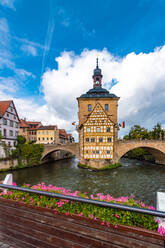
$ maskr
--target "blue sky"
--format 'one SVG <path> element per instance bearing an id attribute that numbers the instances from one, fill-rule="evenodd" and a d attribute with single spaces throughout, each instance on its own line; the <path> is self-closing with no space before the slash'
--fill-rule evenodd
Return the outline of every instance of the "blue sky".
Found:
<path id="1" fill-rule="evenodd" d="M 44 122 L 51 116 L 50 120 L 55 122 L 70 131 L 72 131 L 72 127 L 67 122 L 69 117 L 70 123 L 77 118 L 73 111 L 73 107 L 76 107 L 76 95 L 70 95 L 74 100 L 74 104 L 70 99 L 66 103 L 61 96 L 66 89 L 65 83 L 58 93 L 58 97 L 54 92 L 54 98 L 48 88 L 54 87 L 55 93 L 67 78 L 62 74 L 64 70 L 73 72 L 67 83 L 78 80 L 74 83 L 79 85 L 79 89 L 85 90 L 93 86 L 91 81 L 92 70 L 95 66 L 95 60 L 98 53 L 100 53 L 100 65 L 105 73 L 105 85 L 109 84 L 109 90 L 112 86 L 112 81 L 114 77 L 118 80 L 118 73 L 110 77 L 106 76 L 108 70 L 113 74 L 111 70 L 116 63 L 123 68 L 124 61 L 128 61 L 129 55 L 134 54 L 135 61 L 139 60 L 139 56 L 143 55 L 143 58 L 151 53 L 155 59 L 155 53 L 159 53 L 164 64 L 164 54 L 161 49 L 164 47 L 165 35 L 165 0 L 106 0 L 102 1 L 94 0 L 87 1 L 69 0 L 0 0 L 0 84 L 1 88 L 0 97 L 2 98 L 11 97 L 16 100 L 16 105 L 19 109 L 20 117 L 28 117 L 28 119 L 40 119 Z M 130 116 L 121 114 L 121 121 L 127 117 L 129 126 L 137 121 L 141 123 L 143 119 L 143 109 L 136 109 L 139 114 L 133 118 Z M 156 118 L 151 124 L 152 114 L 144 124 L 148 127 L 156 123 Z M 88 83 L 79 82 L 81 72 L 79 70 L 84 71 L 84 78 Z M 146 71 L 152 70 L 160 59 L 158 58 Z M 62 112 L 62 106 L 63 102 L 71 107 Z M 76 89 L 75 93 L 80 94 L 82 90 L 78 90 L 70 83 L 70 87 Z M 122 95 L 121 91 L 115 85 L 113 90 Z M 151 102 L 155 89 L 155 87 L 147 101 Z M 60 114 L 67 111 L 66 118 Z M 31 111 L 31 106 L 36 107 L 36 112 L 34 115 L 34 107 Z M 108 60 L 109 67 L 103 63 Z M 131 96 L 123 94 L 127 99 Z M 26 105 L 23 109 L 22 105 L 23 101 Z M 77 63 L 81 63 L 81 68 L 79 68 Z M 136 79 L 131 76 L 131 80 L 136 81 Z M 161 120 L 162 124 L 164 123 L 164 116 Z M 69 98 L 69 95 L 65 94 L 65 98 Z M 162 71 L 159 76 L 163 78 Z M 123 79 L 119 76 L 121 83 Z M 153 111 L 152 102 L 150 106 Z M 129 69 L 125 71 L 129 74 Z M 87 61 L 91 64 L 87 65 Z M 141 71 L 143 74 L 143 67 Z M 58 102 L 54 99 L 57 98 Z"/>

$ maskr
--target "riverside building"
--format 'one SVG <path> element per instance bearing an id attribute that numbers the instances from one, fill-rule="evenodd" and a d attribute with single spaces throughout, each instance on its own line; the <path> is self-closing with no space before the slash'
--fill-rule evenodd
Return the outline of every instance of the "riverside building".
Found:
<path id="1" fill-rule="evenodd" d="M 37 143 L 40 144 L 58 144 L 59 142 L 59 130 L 57 126 L 56 125 L 52 126 L 54 125 L 50 126 L 42 126 L 37 129 Z"/>
<path id="2" fill-rule="evenodd" d="M 26 121 L 26 119 L 20 119 L 20 124 L 19 135 L 21 135 L 25 137 L 27 141 L 32 142 L 36 142 L 37 140 L 37 128 L 38 128 L 43 125 L 42 124 L 41 122 L 31 121 Z"/>
<path id="3" fill-rule="evenodd" d="M 0 129 L 2 137 L 2 143 L 3 143 L 10 146 L 12 148 L 16 145 L 16 141 L 19 131 L 19 117 L 13 101 L 11 100 L 7 100 L 9 101 L 0 101 Z"/>
<path id="4" fill-rule="evenodd" d="M 117 141 L 118 133 L 118 124 L 117 115 L 118 103 L 119 97 L 113 94 L 109 93 L 110 92 L 102 87 L 102 74 L 101 70 L 98 65 L 98 60 L 97 58 L 96 67 L 94 70 L 93 77 L 93 88 L 86 93 L 77 98 L 79 111 L 78 113 L 79 123 L 78 129 L 79 135 L 80 157 L 80 163 L 95 167 L 100 168 L 108 164 L 113 163 L 115 141 Z"/>

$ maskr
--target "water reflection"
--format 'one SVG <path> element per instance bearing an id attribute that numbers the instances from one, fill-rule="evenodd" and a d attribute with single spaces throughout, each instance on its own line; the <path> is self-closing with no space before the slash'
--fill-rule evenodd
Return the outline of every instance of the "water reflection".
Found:
<path id="1" fill-rule="evenodd" d="M 20 170 L 13 172 L 14 180 L 18 185 L 22 185 L 24 183 L 36 184 L 43 181 L 47 184 L 53 184 L 57 186 L 62 186 L 72 190 L 72 191 L 79 190 L 83 192 L 88 192 L 93 194 L 98 193 L 109 193 L 115 197 L 131 195 L 131 194 L 135 195 L 135 198 L 143 201 L 148 204 L 155 204 L 156 196 L 157 191 L 165 191 L 165 166 L 157 165 L 151 163 L 125 159 L 120 160 L 124 166 L 110 171 L 94 172 L 85 169 L 81 169 L 77 167 L 78 160 L 74 158 L 71 159 L 63 160 L 54 162 L 37 167 Z M 0 181 L 4 178 L 6 173 L 0 173 Z"/>

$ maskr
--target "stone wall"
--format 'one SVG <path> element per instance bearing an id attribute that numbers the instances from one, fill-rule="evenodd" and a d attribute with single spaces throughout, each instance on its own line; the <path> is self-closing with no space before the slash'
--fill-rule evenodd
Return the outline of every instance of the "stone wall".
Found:
<path id="1" fill-rule="evenodd" d="M 13 166 L 16 166 L 18 163 L 17 159 L 13 160 L 8 160 L 0 161 L 0 170 L 3 169 L 7 169 Z"/>
<path id="2" fill-rule="evenodd" d="M 154 156 L 155 160 L 156 163 L 161 164 L 165 164 L 165 141 L 159 140 L 131 140 L 127 141 L 120 141 L 116 142 L 115 147 L 115 154 L 114 161 L 117 162 L 118 162 L 119 159 L 129 151 L 139 147 L 144 148 L 151 154 Z"/>
<path id="3" fill-rule="evenodd" d="M 3 148 L 4 147 L 0 146 L 0 158 L 4 158 L 5 157 L 5 153 Z"/>

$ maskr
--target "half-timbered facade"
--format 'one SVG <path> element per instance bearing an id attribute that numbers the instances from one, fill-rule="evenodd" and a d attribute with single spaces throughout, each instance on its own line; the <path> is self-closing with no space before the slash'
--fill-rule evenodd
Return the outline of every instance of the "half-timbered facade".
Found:
<path id="1" fill-rule="evenodd" d="M 16 144 L 16 140 L 19 133 L 19 121 L 20 123 L 19 117 L 16 110 L 14 103 L 12 100 L 8 100 L 10 101 L 0 101 L 0 129 L 2 137 L 2 143 L 4 143 L 12 147 Z"/>
<path id="2" fill-rule="evenodd" d="M 86 93 L 77 98 L 78 102 L 79 112 L 78 111 L 79 121 L 78 129 L 79 135 L 80 161 L 80 163 L 84 163 L 91 166 L 96 167 L 102 167 L 108 164 L 113 163 L 115 144 L 117 140 L 118 136 L 118 124 L 117 115 L 118 103 L 119 97 L 113 94 L 109 93 L 110 92 L 102 87 L 102 75 L 101 70 L 98 66 L 98 58 L 97 60 L 96 69 L 94 69 L 93 80 L 93 88 Z"/>
<path id="3" fill-rule="evenodd" d="M 104 110 L 99 103 L 97 103 L 92 112 L 87 119 L 83 126 L 83 139 L 84 147 L 83 151 L 84 159 L 113 159 L 113 154 L 114 134 L 114 124 L 110 119 Z"/>

